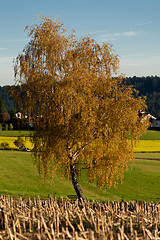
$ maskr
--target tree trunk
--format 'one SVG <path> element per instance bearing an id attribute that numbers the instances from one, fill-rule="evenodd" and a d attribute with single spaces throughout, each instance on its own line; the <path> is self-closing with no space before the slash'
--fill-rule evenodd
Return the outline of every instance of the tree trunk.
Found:
<path id="1" fill-rule="evenodd" d="M 72 164 L 71 163 L 70 168 L 72 179 L 72 183 L 73 185 L 79 200 L 81 200 L 85 201 L 85 197 L 84 196 L 81 188 L 78 182 L 77 176 L 76 169 L 74 164 Z"/>

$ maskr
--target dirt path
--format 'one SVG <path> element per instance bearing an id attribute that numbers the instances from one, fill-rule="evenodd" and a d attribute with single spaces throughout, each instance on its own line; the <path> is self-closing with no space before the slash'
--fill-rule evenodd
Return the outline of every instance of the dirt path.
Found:
<path id="1" fill-rule="evenodd" d="M 160 161 L 160 159 L 158 158 L 145 158 L 137 157 L 133 159 L 140 159 L 147 160 Z"/>

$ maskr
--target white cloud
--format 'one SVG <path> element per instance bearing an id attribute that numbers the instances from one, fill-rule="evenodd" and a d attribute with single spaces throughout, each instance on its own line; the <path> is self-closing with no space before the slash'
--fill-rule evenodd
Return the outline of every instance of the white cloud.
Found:
<path id="1" fill-rule="evenodd" d="M 0 86 L 11 85 L 15 84 L 14 83 L 14 74 L 13 67 L 9 65 L 9 66 L 6 64 L 2 65 L 1 63 L 0 65 Z"/>
<path id="2" fill-rule="evenodd" d="M 136 75 L 139 76 L 156 75 L 160 75 L 159 64 L 160 60 L 160 56 L 158 55 L 152 55 L 152 56 L 145 54 L 147 55 L 134 54 L 136 55 L 130 54 L 132 55 L 125 55 L 121 56 L 120 61 L 120 71 L 128 76 L 132 76 Z"/>
<path id="3" fill-rule="evenodd" d="M 93 31 L 92 34 L 102 33 L 106 33 L 106 30 L 96 30 L 98 31 Z"/>
<path id="4" fill-rule="evenodd" d="M 135 53 L 131 54 L 126 54 L 121 56 L 122 59 L 126 59 L 135 58 L 140 58 L 145 57 L 148 55 L 141 53 Z"/>
<path id="5" fill-rule="evenodd" d="M 27 38 L 22 38 L 24 39 L 8 39 L 7 42 L 23 42 L 27 40 Z"/>
<path id="6" fill-rule="evenodd" d="M 99 37 L 100 40 L 103 41 L 117 40 L 117 39 L 125 37 L 133 37 L 139 35 L 139 32 L 133 31 L 128 31 L 126 32 L 118 32 L 112 33 L 106 34 L 108 33 L 104 34 L 101 34 Z"/>
<path id="7" fill-rule="evenodd" d="M 133 31 L 127 31 L 129 32 L 117 33 L 113 33 L 113 36 L 119 37 L 124 36 L 129 36 L 127 37 L 134 36 L 138 35 L 138 33 Z"/>
<path id="8" fill-rule="evenodd" d="M 28 40 L 28 38 L 22 38 L 16 39 L 12 38 L 14 39 L 10 38 L 12 39 L 5 39 L 0 41 L 2 43 L 10 43 L 14 42 L 12 43 L 17 42 L 24 42 Z"/>
<path id="9" fill-rule="evenodd" d="M 153 56 L 146 54 L 147 55 L 139 54 L 133 54 L 129 55 L 125 55 L 121 56 L 121 61 L 129 64 L 132 62 L 132 63 L 140 65 L 144 65 L 148 64 L 153 65 L 157 63 L 158 64 L 160 60 L 160 55 L 151 55 Z"/>
<path id="10" fill-rule="evenodd" d="M 138 26 L 143 26 L 151 24 L 153 22 L 149 21 L 151 22 L 143 22 L 136 25 Z"/>
<path id="11" fill-rule="evenodd" d="M 13 63 L 13 57 L 0 57 L 0 64 L 5 63 Z"/>

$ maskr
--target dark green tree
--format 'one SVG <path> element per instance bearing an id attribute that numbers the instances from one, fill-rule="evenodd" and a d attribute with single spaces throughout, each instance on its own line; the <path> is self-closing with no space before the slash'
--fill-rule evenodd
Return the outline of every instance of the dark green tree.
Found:
<path id="1" fill-rule="evenodd" d="M 0 121 L 2 124 L 3 120 L 3 115 L 6 110 L 5 104 L 3 100 L 1 94 L 0 97 Z"/>

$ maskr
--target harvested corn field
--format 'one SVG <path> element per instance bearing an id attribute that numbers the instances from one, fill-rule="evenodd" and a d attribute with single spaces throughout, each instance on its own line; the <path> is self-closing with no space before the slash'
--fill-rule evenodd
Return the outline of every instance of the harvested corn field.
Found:
<path id="1" fill-rule="evenodd" d="M 160 236 L 160 203 L 138 202 L 114 202 L 110 201 L 106 202 L 81 202 L 61 199 L 59 201 L 55 199 L 51 198 L 47 200 L 35 199 L 15 199 L 9 196 L 0 195 L 0 239 L 40 239 L 74 239 L 76 240 L 89 239 L 93 240 L 98 239 L 151 239 L 158 239 Z"/>

